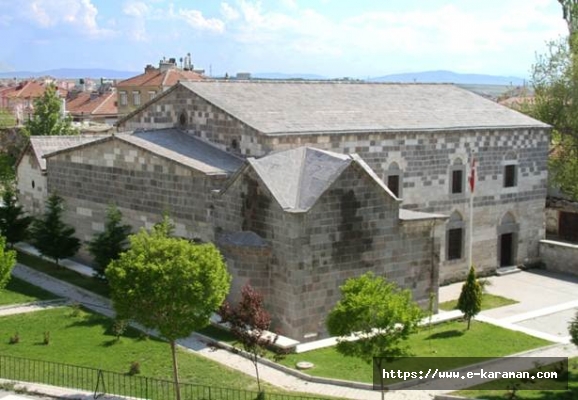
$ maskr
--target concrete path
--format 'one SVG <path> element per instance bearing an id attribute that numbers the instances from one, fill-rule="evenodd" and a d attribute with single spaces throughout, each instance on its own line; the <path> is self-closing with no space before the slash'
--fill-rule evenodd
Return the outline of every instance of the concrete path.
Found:
<path id="1" fill-rule="evenodd" d="M 265 381 L 284 389 L 317 395 L 354 399 L 381 399 L 381 394 L 376 391 L 319 383 L 308 382 L 262 364 L 259 369 L 260 377 Z M 108 316 L 114 316 L 110 301 L 102 297 L 53 278 L 21 265 L 17 265 L 14 270 L 14 275 L 29 282 L 40 286 L 56 294 L 80 303 L 93 310 Z M 254 365 L 248 360 L 236 354 L 220 349 L 216 349 L 200 340 L 198 336 L 194 335 L 178 342 L 187 350 L 221 363 L 254 377 Z M 537 275 L 547 280 L 546 289 L 552 295 L 559 293 L 556 298 L 557 302 L 552 299 L 544 300 L 542 304 L 546 307 L 551 307 L 566 304 L 576 299 L 578 285 L 564 281 L 560 282 L 561 292 L 552 277 Z M 385 393 L 385 400 L 428 400 L 445 391 L 409 391 L 402 390 Z M 564 354 L 569 357 L 578 356 L 578 348 L 572 345 L 560 344 L 556 346 L 530 352 L 532 356 L 543 356 L 555 352 Z M 489 287 L 489 291 L 496 294 L 502 293 L 498 288 L 520 285 L 515 280 L 501 281 L 505 278 L 511 279 L 514 275 L 498 277 L 496 283 Z M 501 316 L 497 312 L 498 317 L 493 317 L 485 313 L 480 317 L 492 323 L 516 326 L 514 324 L 499 320 L 511 317 L 513 313 L 502 311 Z M 441 289 L 440 301 L 452 299 L 458 285 L 453 285 Z M 537 285 L 537 279 L 535 274 L 523 278 L 531 285 Z M 515 296 L 511 294 L 505 296 L 516 299 L 526 296 L 520 293 Z M 530 308 L 514 305 L 520 310 L 530 313 Z M 544 297 L 535 295 L 537 289 L 534 287 L 534 297 Z M 70 394 L 66 389 L 62 389 L 64 394 Z M 455 298 L 459 296 L 459 288 Z"/>
<path id="2" fill-rule="evenodd" d="M 541 270 L 532 270 L 508 275 L 491 277 L 487 278 L 490 283 L 486 288 L 488 293 L 505 297 L 518 301 L 518 303 L 481 312 L 477 319 L 506 328 L 519 331 L 557 343 L 571 343 L 567 328 L 569 321 L 575 316 L 578 309 L 578 278 L 567 275 Z M 457 299 L 461 291 L 462 283 L 458 283 L 441 287 L 439 294 L 440 302 Z"/>

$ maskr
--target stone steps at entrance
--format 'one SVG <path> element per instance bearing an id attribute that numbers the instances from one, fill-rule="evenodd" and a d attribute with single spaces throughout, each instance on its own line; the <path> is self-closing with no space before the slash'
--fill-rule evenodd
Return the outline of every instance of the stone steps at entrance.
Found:
<path id="1" fill-rule="evenodd" d="M 496 270 L 496 275 L 500 276 L 512 274 L 521 272 L 522 270 L 520 269 L 516 266 L 509 266 L 505 267 L 501 267 Z"/>

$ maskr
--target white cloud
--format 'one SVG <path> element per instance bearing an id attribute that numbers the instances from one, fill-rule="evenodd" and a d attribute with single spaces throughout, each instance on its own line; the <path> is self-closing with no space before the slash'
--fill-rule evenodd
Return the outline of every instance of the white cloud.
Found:
<path id="1" fill-rule="evenodd" d="M 221 3 L 221 13 L 225 19 L 225 20 L 230 21 L 238 19 L 240 15 L 238 11 L 226 2 L 222 2 L 224 3 Z"/>
<path id="2" fill-rule="evenodd" d="M 147 15 L 149 11 L 149 7 L 146 3 L 137 1 L 131 1 L 124 4 L 123 13 L 129 16 L 141 18 Z"/>
<path id="3" fill-rule="evenodd" d="M 96 19 L 98 12 L 97 8 L 92 4 L 91 0 L 35 0 L 26 5 L 22 14 L 38 25 L 45 28 L 54 27 L 58 25 L 66 25 L 74 28 L 77 32 L 91 36 L 106 36 L 112 33 L 110 30 L 103 29 L 99 27 Z"/>
<path id="4" fill-rule="evenodd" d="M 215 18 L 205 18 L 201 12 L 197 10 L 191 9 L 180 9 L 178 15 L 193 28 L 198 30 L 207 31 L 218 33 L 222 33 L 225 29 L 225 25 L 223 21 L 219 19 Z"/>

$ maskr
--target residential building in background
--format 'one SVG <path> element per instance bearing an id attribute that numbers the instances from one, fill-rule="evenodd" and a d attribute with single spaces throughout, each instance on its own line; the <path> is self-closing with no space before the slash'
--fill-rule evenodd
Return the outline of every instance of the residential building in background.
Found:
<path id="1" fill-rule="evenodd" d="M 158 69 L 149 64 L 145 68 L 144 73 L 122 81 L 117 84 L 117 99 L 118 113 L 119 117 L 124 116 L 148 102 L 180 81 L 198 81 L 204 79 L 201 71 L 194 71 L 190 58 L 188 54 L 179 66 L 174 58 L 160 60 Z"/>

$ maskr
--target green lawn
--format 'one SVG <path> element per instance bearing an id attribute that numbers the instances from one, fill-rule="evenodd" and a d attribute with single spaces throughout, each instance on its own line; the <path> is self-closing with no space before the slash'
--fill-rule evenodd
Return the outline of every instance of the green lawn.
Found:
<path id="1" fill-rule="evenodd" d="M 514 304 L 518 303 L 517 301 L 507 298 L 500 296 L 487 293 L 484 293 L 482 300 L 482 310 L 487 310 L 500 307 Z M 439 309 L 449 311 L 457 309 L 457 299 L 455 300 L 447 301 L 439 304 Z"/>
<path id="2" fill-rule="evenodd" d="M 135 361 L 139 363 L 142 376 L 172 380 L 172 364 L 169 344 L 154 338 L 144 338 L 139 331 L 129 328 L 119 342 L 115 342 L 115 337 L 110 331 L 113 322 L 104 316 L 83 310 L 78 316 L 72 316 L 72 307 L 62 307 L 44 311 L 0 317 L 0 354 L 96 368 L 126 374 L 129 370 L 130 364 Z M 218 387 L 225 387 L 256 391 L 257 387 L 255 379 L 206 358 L 184 351 L 179 351 L 178 357 L 180 377 L 182 382 Z M 43 345 L 44 334 L 48 330 L 50 334 L 50 345 Z M 9 339 L 18 332 L 19 344 L 9 344 Z M 265 384 L 265 389 L 269 392 L 282 392 L 273 386 Z M 46 372 L 40 371 L 38 378 L 41 382 Z M 292 391 L 282 393 L 297 395 Z"/>
<path id="3" fill-rule="evenodd" d="M 569 359 L 569 364 L 568 391 L 551 391 L 538 388 L 535 390 L 520 390 L 516 392 L 516 400 L 573 400 L 578 399 L 578 358 Z M 509 392 L 505 390 L 483 390 L 483 385 L 479 385 L 478 389 L 464 390 L 453 393 L 455 395 L 478 399 L 493 400 L 502 400 L 508 398 Z"/>
<path id="4" fill-rule="evenodd" d="M 101 295 L 105 297 L 109 297 L 109 289 L 107 283 L 101 280 L 92 277 L 88 277 L 63 267 L 59 267 L 52 262 L 48 261 L 36 256 L 19 251 L 17 251 L 17 258 L 19 263 L 44 273 L 53 277 Z"/>
<path id="5" fill-rule="evenodd" d="M 421 357 L 447 357 L 446 363 L 439 367 L 447 369 L 463 365 L 463 360 L 454 357 L 497 357 L 516 353 L 550 344 L 549 342 L 520 333 L 497 327 L 492 325 L 474 321 L 470 330 L 466 331 L 466 324 L 460 320 L 432 326 L 430 330 L 426 327 L 408 339 L 408 345 L 412 356 Z M 330 347 L 299 354 L 290 354 L 280 362 L 284 365 L 294 368 L 296 363 L 300 361 L 310 361 L 316 366 L 306 372 L 312 375 L 364 382 L 372 382 L 372 367 L 357 358 L 345 357 L 338 353 L 334 347 Z M 391 367 L 399 365 L 392 362 Z"/>
<path id="6" fill-rule="evenodd" d="M 55 295 L 29 283 L 12 276 L 6 287 L 0 291 L 0 305 L 16 304 L 32 302 L 42 300 L 49 300 L 57 298 Z"/>

